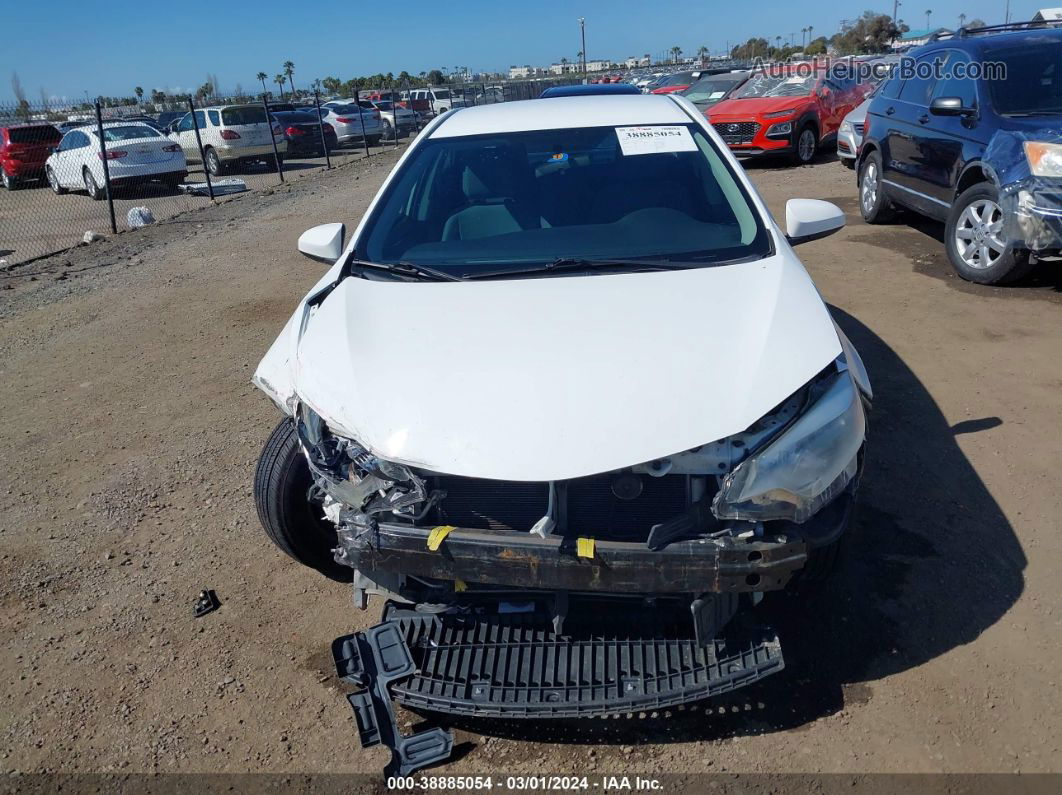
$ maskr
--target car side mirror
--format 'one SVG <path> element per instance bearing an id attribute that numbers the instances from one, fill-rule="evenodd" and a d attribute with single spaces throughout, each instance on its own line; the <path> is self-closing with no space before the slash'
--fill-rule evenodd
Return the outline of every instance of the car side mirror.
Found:
<path id="1" fill-rule="evenodd" d="M 975 109 L 964 107 L 963 100 L 959 97 L 939 97 L 931 101 L 929 109 L 931 114 L 941 116 L 968 116 L 975 114 Z"/>
<path id="2" fill-rule="evenodd" d="M 789 199 L 786 204 L 786 237 L 791 245 L 797 245 L 827 236 L 843 228 L 845 224 L 845 213 L 837 206 L 829 202 L 813 199 Z"/>
<path id="3" fill-rule="evenodd" d="M 307 230 L 299 237 L 297 245 L 299 252 L 310 258 L 330 265 L 335 263 L 342 254 L 344 246 L 345 230 L 345 223 L 330 223 L 313 227 Z"/>

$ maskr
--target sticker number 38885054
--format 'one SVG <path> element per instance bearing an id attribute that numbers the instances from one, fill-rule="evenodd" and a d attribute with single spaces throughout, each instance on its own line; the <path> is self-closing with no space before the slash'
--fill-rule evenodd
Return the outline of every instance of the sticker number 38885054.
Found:
<path id="1" fill-rule="evenodd" d="M 622 153 L 626 155 L 634 155 L 688 151 L 696 151 L 696 145 L 687 127 L 678 125 L 660 125 L 656 126 L 617 127 L 616 132 Z"/>

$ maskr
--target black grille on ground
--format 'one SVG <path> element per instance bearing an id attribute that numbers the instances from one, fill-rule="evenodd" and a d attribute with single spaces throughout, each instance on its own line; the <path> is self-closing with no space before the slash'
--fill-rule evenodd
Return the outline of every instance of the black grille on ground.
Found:
<path id="1" fill-rule="evenodd" d="M 471 715 L 511 717 L 583 717 L 675 705 L 716 695 L 747 685 L 784 668 L 778 636 L 768 627 L 733 627 L 703 648 L 691 638 L 661 638 L 650 627 L 631 621 L 626 632 L 618 636 L 597 635 L 580 638 L 554 635 L 547 621 L 535 615 L 422 615 L 412 611 L 391 609 L 387 618 L 399 624 L 417 667 L 415 676 L 392 684 L 393 698 L 410 707 Z"/>
<path id="2" fill-rule="evenodd" d="M 687 509 L 687 477 L 682 475 L 666 475 L 660 478 L 641 474 L 642 494 L 633 500 L 621 500 L 612 493 L 613 475 L 600 475 L 567 481 L 568 534 L 627 540 L 644 540 L 653 525 L 676 516 Z M 489 480 L 448 476 L 437 477 L 434 487 L 445 490 L 447 495 L 437 512 L 438 522 L 463 527 L 527 532 L 546 513 L 548 505 L 548 484 Z"/>
<path id="3" fill-rule="evenodd" d="M 757 122 L 719 122 L 712 124 L 716 131 L 723 139 L 726 144 L 740 144 L 751 143 L 760 126 Z"/>

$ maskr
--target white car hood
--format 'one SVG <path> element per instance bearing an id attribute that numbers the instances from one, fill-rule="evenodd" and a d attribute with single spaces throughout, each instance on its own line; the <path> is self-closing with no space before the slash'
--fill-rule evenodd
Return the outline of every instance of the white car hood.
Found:
<path id="1" fill-rule="evenodd" d="M 440 472 L 482 478 L 535 481 L 562 480 L 608 471 L 664 457 L 742 431 L 802 386 L 842 352 L 830 315 L 806 272 L 786 248 L 785 253 L 757 262 L 679 271 L 475 282 L 395 282 L 345 278 L 310 316 L 298 345 L 292 382 L 295 393 L 326 420 L 335 433 L 354 438 L 383 458 Z"/>

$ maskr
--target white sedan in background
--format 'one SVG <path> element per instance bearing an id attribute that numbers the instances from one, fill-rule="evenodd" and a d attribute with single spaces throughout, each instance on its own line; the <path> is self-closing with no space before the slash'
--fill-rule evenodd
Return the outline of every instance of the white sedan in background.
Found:
<path id="1" fill-rule="evenodd" d="M 325 121 L 335 129 L 339 145 L 356 144 L 367 140 L 370 146 L 378 146 L 383 136 L 384 130 L 379 110 L 363 108 L 354 99 L 347 104 L 341 102 L 329 102 L 322 106 L 321 110 Z"/>
<path id="2" fill-rule="evenodd" d="M 157 181 L 174 188 L 187 177 L 186 160 L 180 146 L 162 135 L 157 130 L 143 123 L 109 122 L 102 126 L 110 182 L 113 187 Z M 85 126 L 68 131 L 46 162 L 45 171 L 50 186 L 57 195 L 70 190 L 85 190 L 92 199 L 99 200 L 106 196 L 103 149 L 96 126 Z"/>

